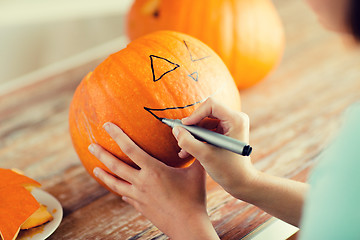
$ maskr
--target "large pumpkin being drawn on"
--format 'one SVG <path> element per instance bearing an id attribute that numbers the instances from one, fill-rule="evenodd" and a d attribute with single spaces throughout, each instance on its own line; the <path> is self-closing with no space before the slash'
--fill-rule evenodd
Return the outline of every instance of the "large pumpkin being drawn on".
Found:
<path id="1" fill-rule="evenodd" d="M 97 143 L 128 164 L 134 165 L 130 159 L 122 153 L 120 149 L 102 127 L 104 123 L 110 121 L 117 125 L 138 145 L 148 153 L 166 164 L 176 167 L 183 167 L 188 165 L 194 160 L 190 159 L 182 159 L 178 157 L 179 148 L 170 128 L 159 121 L 156 117 L 162 117 L 178 119 L 188 116 L 205 100 L 210 96 L 220 101 L 233 109 L 240 110 L 240 97 L 231 75 L 222 61 L 211 49 L 201 42 L 187 35 L 166 31 L 160 31 L 142 37 L 132 42 L 124 49 L 110 56 L 84 78 L 76 90 L 70 108 L 69 121 L 72 140 L 77 153 L 87 171 L 92 175 L 94 167 L 99 166 L 107 170 L 105 166 L 87 151 L 90 143 Z"/>
<path id="2" fill-rule="evenodd" d="M 284 32 L 282 24 L 277 12 L 271 0 L 170 0 L 135 0 L 133 5 L 128 14 L 127 29 L 128 36 L 133 39 L 157 30 L 171 30 L 185 33 L 195 37 L 202 41 L 209 46 L 220 56 L 227 66 L 231 73 L 239 89 L 243 89 L 252 86 L 266 77 L 277 65 L 282 55 L 284 46 Z"/>

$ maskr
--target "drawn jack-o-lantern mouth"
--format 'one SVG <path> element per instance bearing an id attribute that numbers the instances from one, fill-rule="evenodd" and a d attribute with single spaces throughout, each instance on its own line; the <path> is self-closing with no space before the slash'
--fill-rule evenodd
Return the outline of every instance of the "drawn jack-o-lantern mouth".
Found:
<path id="1" fill-rule="evenodd" d="M 201 103 L 205 101 L 208 97 L 206 98 L 191 104 L 183 106 L 172 107 L 164 108 L 152 108 L 144 107 L 144 109 L 154 116 L 157 119 L 161 121 L 162 115 L 161 117 L 158 113 L 157 115 L 156 113 L 168 111 L 179 109 L 183 109 L 188 108 Z"/>
<path id="2" fill-rule="evenodd" d="M 153 82 L 156 82 L 160 80 L 167 74 L 174 71 L 180 67 L 182 67 L 180 65 L 173 62 L 163 57 L 158 56 L 154 55 L 150 55 L 150 61 L 151 65 L 152 75 Z M 161 120 L 162 117 L 157 113 L 164 112 L 179 109 L 183 109 L 191 107 L 200 103 L 204 102 L 208 97 L 205 98 L 200 100 L 196 102 L 183 106 L 176 106 L 164 108 L 153 108 L 145 107 L 143 108 L 147 111 L 157 119 Z M 155 61 L 162 61 L 163 64 L 167 64 L 167 66 L 168 66 L 166 71 L 161 72 L 161 74 L 156 74 L 155 70 L 156 66 Z M 190 59 L 192 62 L 196 62 L 210 57 L 210 55 L 199 58 L 194 58 L 193 54 L 192 54 L 186 41 L 183 41 L 184 44 L 189 53 Z M 197 71 L 195 71 L 190 74 L 188 74 L 188 77 L 196 82 L 199 80 L 199 75 Z"/>

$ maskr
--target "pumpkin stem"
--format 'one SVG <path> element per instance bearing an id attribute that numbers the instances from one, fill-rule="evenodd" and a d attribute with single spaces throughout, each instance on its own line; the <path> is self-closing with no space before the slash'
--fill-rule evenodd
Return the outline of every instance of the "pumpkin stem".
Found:
<path id="1" fill-rule="evenodd" d="M 159 16 L 159 9 L 160 1 L 162 0 L 149 0 L 144 4 L 142 8 L 142 12 L 146 15 L 151 15 L 156 18 L 160 17 Z"/>

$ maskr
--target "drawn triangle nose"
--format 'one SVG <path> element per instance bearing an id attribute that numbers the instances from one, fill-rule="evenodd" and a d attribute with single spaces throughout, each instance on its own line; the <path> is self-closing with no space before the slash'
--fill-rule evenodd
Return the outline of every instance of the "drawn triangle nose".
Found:
<path id="1" fill-rule="evenodd" d="M 188 75 L 188 76 L 194 80 L 194 81 L 198 81 L 198 71 L 197 73 L 196 71 L 192 73 Z"/>

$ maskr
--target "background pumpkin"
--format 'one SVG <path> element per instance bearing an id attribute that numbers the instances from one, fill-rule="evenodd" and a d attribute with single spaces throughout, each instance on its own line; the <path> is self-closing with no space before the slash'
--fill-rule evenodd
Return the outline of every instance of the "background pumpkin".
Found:
<path id="1" fill-rule="evenodd" d="M 132 42 L 124 49 L 110 56 L 93 71 L 85 77 L 76 90 L 70 107 L 69 120 L 71 137 L 77 153 L 87 171 L 93 176 L 92 171 L 96 165 L 110 171 L 89 152 L 87 147 L 93 142 L 97 143 L 127 163 L 134 166 L 131 160 L 124 155 L 116 144 L 109 136 L 102 127 L 104 123 L 110 121 L 121 127 L 126 134 L 145 151 L 168 165 L 176 167 L 184 167 L 191 163 L 193 159 L 180 159 L 177 154 L 180 150 L 170 128 L 154 117 L 182 118 L 191 114 L 207 97 L 211 96 L 234 109 L 240 110 L 240 97 L 231 75 L 222 61 L 211 49 L 201 42 L 187 35 L 168 31 L 160 31 L 142 37 Z"/>
<path id="2" fill-rule="evenodd" d="M 284 33 L 282 24 L 271 0 L 192 0 L 136 0 L 128 14 L 127 27 L 127 32 L 130 39 L 134 39 L 140 36 L 156 30 L 172 30 L 182 32 L 194 36 L 205 43 L 218 53 L 228 67 L 234 78 L 239 89 L 250 87 L 266 77 L 271 70 L 276 66 L 282 56 L 284 45 Z"/>

